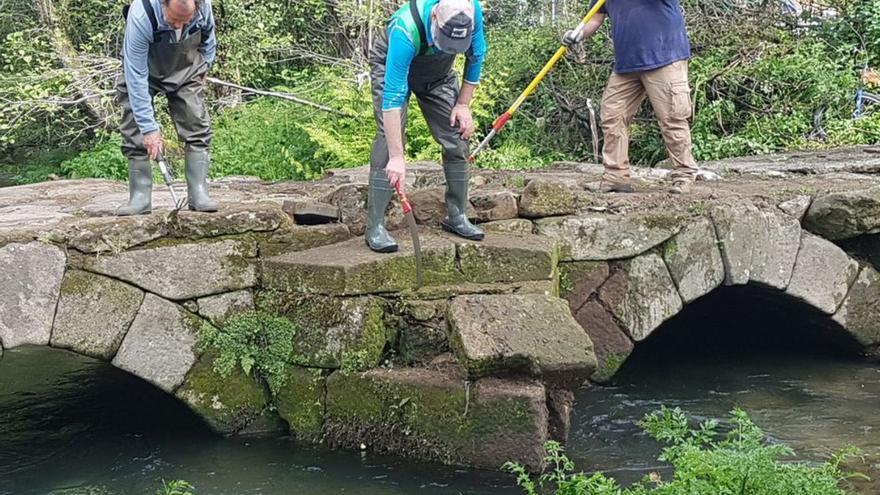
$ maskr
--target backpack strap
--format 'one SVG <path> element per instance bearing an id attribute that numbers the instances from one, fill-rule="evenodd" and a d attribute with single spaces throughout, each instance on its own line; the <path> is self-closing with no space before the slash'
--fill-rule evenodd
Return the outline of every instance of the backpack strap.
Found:
<path id="1" fill-rule="evenodd" d="M 160 35 L 159 37 L 158 20 L 155 11 L 150 0 L 142 0 L 143 7 L 150 21 L 152 27 L 154 43 L 159 41 Z M 127 20 L 130 9 L 130 5 L 125 5 L 122 9 L 122 14 L 124 19 Z"/>
<path id="2" fill-rule="evenodd" d="M 428 49 L 426 29 L 418 8 L 418 0 L 410 0 L 410 12 L 414 22 L 415 22 L 420 38 L 420 45 L 418 54 L 423 55 L 427 53 Z"/>

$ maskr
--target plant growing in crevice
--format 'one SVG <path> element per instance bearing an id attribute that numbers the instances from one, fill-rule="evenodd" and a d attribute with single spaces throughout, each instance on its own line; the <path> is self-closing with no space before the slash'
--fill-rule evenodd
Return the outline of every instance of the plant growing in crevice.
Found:
<path id="1" fill-rule="evenodd" d="M 233 315 L 221 328 L 206 322 L 201 328 L 197 337 L 202 348 L 215 350 L 219 356 L 213 361 L 213 370 L 226 378 L 238 367 L 245 373 L 266 381 L 273 396 L 283 387 L 287 379 L 286 370 L 293 354 L 293 340 L 298 327 L 289 319 L 261 311 L 250 311 Z"/>
<path id="2" fill-rule="evenodd" d="M 710 494 L 747 495 L 848 495 L 847 491 L 839 486 L 842 481 L 863 475 L 844 472 L 840 467 L 843 462 L 861 455 L 857 448 L 846 448 L 821 465 L 780 460 L 795 455 L 791 448 L 779 443 L 768 443 L 765 434 L 741 409 L 732 410 L 725 433 L 719 431 L 719 421 L 709 420 L 692 429 L 685 414 L 679 409 L 664 408 L 646 416 L 640 424 L 649 436 L 666 445 L 658 460 L 670 463 L 675 470 L 671 481 L 663 481 L 658 473 L 652 473 L 630 488 L 623 488 L 600 472 L 589 475 L 575 470 L 574 462 L 567 457 L 560 443 L 548 442 L 545 446 L 546 454 L 545 461 L 550 469 L 535 478 L 519 464 L 508 462 L 501 468 L 516 475 L 518 484 L 527 495 L 551 493 L 558 495 L 676 495 Z"/>

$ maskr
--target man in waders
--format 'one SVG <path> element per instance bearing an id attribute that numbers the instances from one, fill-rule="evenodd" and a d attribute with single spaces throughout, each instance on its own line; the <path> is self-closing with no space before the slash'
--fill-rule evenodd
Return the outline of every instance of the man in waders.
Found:
<path id="1" fill-rule="evenodd" d="M 215 24 L 210 0 L 134 0 L 126 11 L 126 24 L 123 45 L 123 76 L 117 86 L 117 98 L 123 109 L 121 125 L 122 151 L 128 160 L 130 197 L 128 204 L 119 208 L 116 214 L 122 216 L 144 214 L 151 212 L 152 177 L 150 160 L 157 157 L 163 146 L 163 138 L 156 119 L 152 101 L 156 94 L 165 93 L 178 136 L 185 144 L 185 174 L 187 183 L 188 205 L 191 210 L 210 212 L 217 211 L 218 205 L 208 197 L 206 180 L 210 163 L 209 147 L 212 137 L 211 124 L 203 96 L 207 73 L 214 60 L 216 51 Z"/>
<path id="2" fill-rule="evenodd" d="M 688 119 L 692 113 L 688 78 L 688 61 L 690 57 L 690 45 L 679 0 L 609 0 L 586 25 L 576 40 L 572 31 L 567 32 L 561 41 L 567 47 L 593 35 L 603 23 L 606 17 L 610 18 L 615 55 L 615 66 L 603 96 L 601 113 L 604 138 L 603 159 L 605 170 L 600 190 L 604 192 L 632 192 L 629 165 L 629 125 L 647 95 L 652 105 L 670 158 L 674 165 L 670 193 L 681 194 L 691 191 L 698 169 L 692 154 L 692 142 Z"/>
<path id="3" fill-rule="evenodd" d="M 476 86 L 479 82 L 487 46 L 484 35 L 482 11 L 478 0 L 412 0 L 392 16 L 384 36 L 379 39 L 370 54 L 372 92 L 377 131 L 371 150 L 366 243 L 373 251 L 386 253 L 397 251 L 398 245 L 384 227 L 384 215 L 396 184 L 405 185 L 404 134 L 407 109 L 411 93 L 415 95 L 433 137 L 442 146 L 442 159 L 447 185 L 446 195 L 447 217 L 442 223 L 443 229 L 468 239 L 482 241 L 484 234 L 465 217 L 468 201 L 468 141 L 475 128 L 469 106 Z M 452 70 L 454 59 L 460 53 L 465 54 L 464 83 L 460 91 L 456 74 Z"/>

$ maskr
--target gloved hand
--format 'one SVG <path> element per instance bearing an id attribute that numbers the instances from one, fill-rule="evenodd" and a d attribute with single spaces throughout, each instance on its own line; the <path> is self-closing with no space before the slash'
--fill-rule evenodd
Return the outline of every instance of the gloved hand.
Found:
<path id="1" fill-rule="evenodd" d="M 580 38 L 575 36 L 575 30 L 567 30 L 563 36 L 561 41 L 564 46 L 569 47 L 580 42 Z"/>

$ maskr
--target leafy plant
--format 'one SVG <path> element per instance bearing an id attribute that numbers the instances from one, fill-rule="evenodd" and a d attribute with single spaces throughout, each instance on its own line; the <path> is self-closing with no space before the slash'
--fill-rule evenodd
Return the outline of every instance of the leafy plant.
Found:
<path id="1" fill-rule="evenodd" d="M 709 420 L 692 429 L 685 414 L 679 409 L 664 409 L 647 415 L 640 424 L 649 436 L 666 444 L 658 460 L 670 463 L 675 469 L 672 481 L 663 481 L 655 472 L 633 487 L 623 488 L 602 473 L 587 474 L 575 471 L 575 466 L 557 442 L 548 442 L 545 446 L 548 470 L 535 478 L 519 464 L 508 462 L 502 468 L 516 475 L 518 484 L 527 495 L 550 493 L 557 495 L 743 495 L 847 495 L 840 485 L 843 480 L 861 475 L 844 472 L 840 466 L 845 461 L 861 453 L 855 448 L 846 448 L 826 462 L 818 465 L 799 462 L 784 462 L 779 459 L 793 456 L 794 452 L 786 445 L 768 443 L 762 430 L 741 410 L 731 411 L 729 429 L 722 433 L 718 421 Z"/>
<path id="2" fill-rule="evenodd" d="M 156 495 L 195 495 L 195 488 L 188 482 L 184 480 L 174 480 L 166 483 L 166 481 L 162 479 L 162 488 L 156 490 Z"/>
<path id="3" fill-rule="evenodd" d="M 293 352 L 293 339 L 297 331 L 296 325 L 286 318 L 259 311 L 249 311 L 232 316 L 221 328 L 206 322 L 199 331 L 198 338 L 200 345 L 207 349 L 212 349 L 219 354 L 213 363 L 213 370 L 224 377 L 228 377 L 238 366 L 245 374 L 252 374 L 266 382 L 274 395 L 285 385 L 287 379 L 286 370 Z"/>

